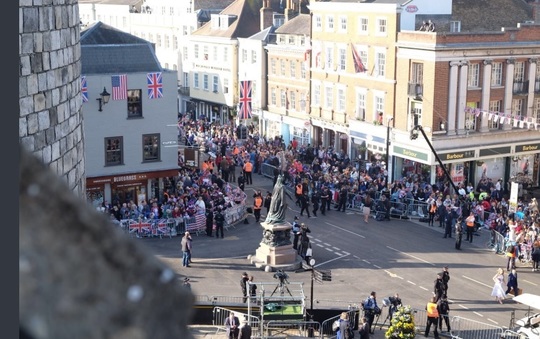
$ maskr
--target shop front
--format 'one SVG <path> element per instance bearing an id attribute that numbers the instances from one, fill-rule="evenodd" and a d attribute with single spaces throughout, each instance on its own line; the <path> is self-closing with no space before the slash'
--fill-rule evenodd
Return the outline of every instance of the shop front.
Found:
<path id="1" fill-rule="evenodd" d="M 340 124 L 317 118 L 311 118 L 310 121 L 316 140 L 314 144 L 323 146 L 324 147 L 332 147 L 337 152 L 350 155 L 351 141 L 349 135 L 350 130 L 348 126 L 344 124 Z"/>
<path id="2" fill-rule="evenodd" d="M 283 123 L 285 130 L 283 134 L 285 144 L 288 145 L 295 137 L 298 142 L 298 145 L 302 145 L 307 146 L 308 144 L 312 144 L 311 137 L 311 125 L 310 121 L 305 119 L 301 119 L 289 116 L 283 116 Z"/>
<path id="3" fill-rule="evenodd" d="M 431 166 L 429 165 L 431 158 L 428 153 L 418 150 L 410 149 L 395 145 L 394 145 L 391 150 L 394 159 L 393 163 L 394 167 L 391 177 L 395 180 L 402 180 L 407 178 L 411 178 L 420 182 L 426 182 L 433 183 L 435 179 L 435 166 Z"/>
<path id="4" fill-rule="evenodd" d="M 540 143 L 530 143 L 526 144 L 520 144 L 515 146 L 514 152 L 514 156 L 511 157 L 511 177 L 516 177 L 520 176 L 531 186 L 536 187 L 540 186 L 540 147 Z"/>
<path id="5" fill-rule="evenodd" d="M 171 193 L 175 192 L 178 173 L 178 169 L 169 170 L 117 175 L 113 176 L 92 177 L 86 179 L 86 192 L 87 200 L 92 206 L 97 207 L 106 201 L 114 203 L 121 203 L 132 201 L 138 204 L 143 200 L 156 197 L 161 201 L 165 193 Z"/>
<path id="6" fill-rule="evenodd" d="M 475 154 L 475 150 L 466 150 L 464 151 L 458 151 L 438 154 L 438 155 L 450 176 L 453 182 L 456 186 L 461 183 L 466 185 L 475 177 L 471 170 L 475 168 L 474 164 Z M 435 181 L 438 182 L 445 181 L 446 179 L 444 171 L 440 165 L 436 165 L 435 176 L 436 177 Z"/>

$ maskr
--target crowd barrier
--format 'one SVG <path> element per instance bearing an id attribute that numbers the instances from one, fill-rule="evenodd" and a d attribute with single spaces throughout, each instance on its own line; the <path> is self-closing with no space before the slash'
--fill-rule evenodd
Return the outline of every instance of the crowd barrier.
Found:
<path id="1" fill-rule="evenodd" d="M 261 338 L 261 327 L 260 320 L 258 317 L 250 315 L 234 310 L 234 311 L 226 308 L 220 307 L 214 307 L 213 312 L 213 325 L 217 327 L 216 334 L 217 335 L 221 332 L 226 332 L 227 329 L 225 325 L 225 321 L 229 316 L 231 312 L 234 312 L 235 316 L 238 317 L 239 321 L 247 320 L 252 329 L 252 338 Z"/>
<path id="2" fill-rule="evenodd" d="M 332 328 L 333 323 L 340 318 L 340 314 L 339 314 L 331 318 L 327 319 L 322 322 L 321 327 L 320 337 L 323 338 L 333 339 L 337 337 L 336 332 Z M 352 328 L 355 329 L 357 328 L 357 323 L 359 316 L 359 309 L 352 309 L 348 311 L 347 310 L 349 323 Z"/>
<path id="3" fill-rule="evenodd" d="M 505 331 L 503 327 L 493 325 L 456 316 L 451 318 L 451 332 L 452 338 L 459 339 L 467 339 L 471 338 L 478 339 L 486 339 L 501 338 Z"/>

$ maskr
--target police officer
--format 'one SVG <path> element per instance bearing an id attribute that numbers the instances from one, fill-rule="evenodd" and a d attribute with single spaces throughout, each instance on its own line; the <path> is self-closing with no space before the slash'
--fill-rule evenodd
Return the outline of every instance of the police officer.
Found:
<path id="1" fill-rule="evenodd" d="M 297 250 L 298 248 L 298 242 L 301 232 L 300 225 L 298 222 L 299 219 L 298 216 L 295 216 L 292 224 L 293 242 L 293 249 Z"/>
<path id="2" fill-rule="evenodd" d="M 223 230 L 224 226 L 225 218 L 221 211 L 221 207 L 220 209 L 219 206 L 214 216 L 214 220 L 216 225 L 216 238 L 219 238 L 221 233 L 221 238 L 224 238 L 224 232 Z"/>

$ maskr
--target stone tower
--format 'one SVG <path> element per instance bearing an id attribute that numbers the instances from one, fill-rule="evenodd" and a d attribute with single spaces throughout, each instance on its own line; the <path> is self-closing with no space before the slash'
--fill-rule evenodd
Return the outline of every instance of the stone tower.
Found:
<path id="1" fill-rule="evenodd" d="M 65 180 L 69 188 L 77 195 L 83 198 L 85 190 L 84 140 L 82 112 L 81 83 L 79 10 L 77 0 L 43 1 L 36 2 L 25 0 L 20 0 L 19 5 L 19 54 L 20 58 L 19 73 L 19 136 L 21 145 L 33 154 Z"/>

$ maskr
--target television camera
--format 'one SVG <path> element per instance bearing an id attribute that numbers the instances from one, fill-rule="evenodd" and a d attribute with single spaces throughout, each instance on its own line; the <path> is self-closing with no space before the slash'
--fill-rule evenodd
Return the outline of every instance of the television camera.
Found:
<path id="1" fill-rule="evenodd" d="M 287 279 L 289 278 L 288 274 L 286 273 L 282 270 L 278 270 L 273 276 L 274 278 L 279 280 L 280 285 L 282 285 L 285 283 L 289 283 Z"/>

